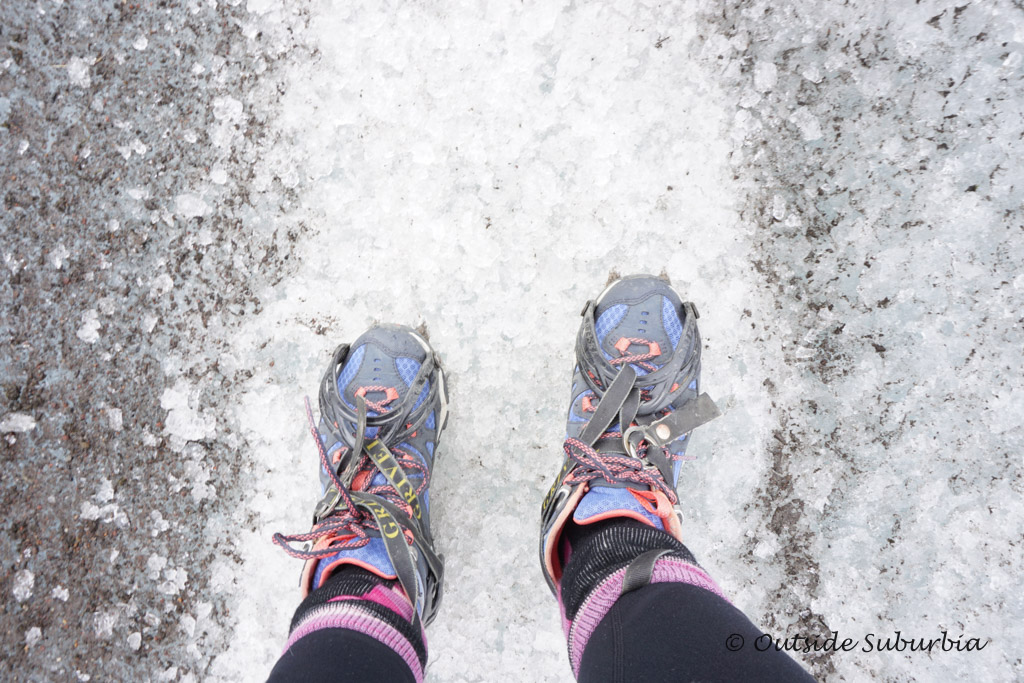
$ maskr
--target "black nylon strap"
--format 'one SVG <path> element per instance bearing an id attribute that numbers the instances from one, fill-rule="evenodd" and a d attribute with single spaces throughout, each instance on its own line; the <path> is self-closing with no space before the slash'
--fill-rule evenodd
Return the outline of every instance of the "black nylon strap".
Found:
<path id="1" fill-rule="evenodd" d="M 360 395 L 355 398 L 357 410 L 357 417 L 355 435 L 355 441 L 352 449 L 352 453 L 355 459 L 356 464 L 362 453 L 365 435 L 367 420 L 367 408 L 365 398 Z"/>
<path id="2" fill-rule="evenodd" d="M 673 483 L 674 474 L 673 467 L 661 447 L 655 446 L 647 448 L 646 455 L 646 459 L 658 469 L 666 483 Z"/>
<path id="3" fill-rule="evenodd" d="M 350 495 L 355 504 L 369 511 L 377 524 L 390 559 L 395 567 L 400 583 L 418 610 L 422 607 L 424 621 L 429 622 L 433 616 L 432 608 L 438 603 L 443 576 L 443 559 L 434 551 L 427 535 L 417 522 L 392 503 L 377 496 L 353 490 Z M 419 586 L 413 558 L 413 551 L 406 542 L 402 529 L 412 532 L 415 547 L 422 555 L 428 567 L 428 581 L 431 574 L 435 579 L 435 586 Z M 424 591 L 436 591 L 437 595 L 432 601 L 426 599 Z M 406 567 L 405 581 L 401 567 Z M 399 533 L 394 534 L 396 526 Z"/>
<path id="4" fill-rule="evenodd" d="M 620 410 L 619 420 L 620 430 L 624 433 L 633 422 L 636 417 L 640 404 L 640 391 L 633 390 L 627 397 Z"/>
<path id="5" fill-rule="evenodd" d="M 626 570 L 620 595 L 624 594 L 643 587 L 650 583 L 657 560 L 663 556 L 673 552 L 672 549 L 654 549 L 643 553 L 630 563 Z"/>
<path id="6" fill-rule="evenodd" d="M 581 434 L 580 441 L 591 447 L 613 422 L 632 391 L 636 378 L 636 372 L 630 367 L 623 367 L 602 397 L 593 416 Z"/>
<path id="7" fill-rule="evenodd" d="M 376 496 L 360 495 L 356 492 L 351 492 L 354 503 L 370 512 L 380 531 L 388 556 L 394 567 L 401 587 L 413 602 L 414 609 L 413 622 L 414 628 L 419 628 L 424 596 L 419 586 L 415 564 L 404 535 L 402 527 L 391 514 L 392 506 Z"/>
<path id="8" fill-rule="evenodd" d="M 661 419 L 654 422 L 644 429 L 644 437 L 659 447 L 678 439 L 681 436 L 718 417 L 722 414 L 719 408 L 707 393 L 703 393 L 680 408 Z M 663 425 L 670 429 L 664 439 L 659 434 L 659 429 Z"/>
<path id="9" fill-rule="evenodd" d="M 406 475 L 403 469 L 395 459 L 392 453 L 380 439 L 375 439 L 365 445 L 365 451 L 387 480 L 411 507 L 413 511 L 413 517 L 417 520 L 422 520 L 422 512 L 425 508 L 420 497 L 416 492 L 415 488 Z"/>

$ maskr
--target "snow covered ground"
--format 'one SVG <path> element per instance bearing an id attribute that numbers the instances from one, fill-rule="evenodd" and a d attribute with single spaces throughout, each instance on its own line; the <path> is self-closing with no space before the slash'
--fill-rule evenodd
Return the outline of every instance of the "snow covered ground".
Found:
<path id="1" fill-rule="evenodd" d="M 316 5 L 310 31 L 319 59 L 297 66 L 278 119 L 280 142 L 268 149 L 255 173 L 270 186 L 287 181 L 302 192 L 301 209 L 278 220 L 304 223 L 310 234 L 296 254 L 303 267 L 260 295 L 265 310 L 237 332 L 231 357 L 255 372 L 241 390 L 236 414 L 259 472 L 252 503 L 261 520 L 238 546 L 246 568 L 248 591 L 232 648 L 214 662 L 214 673 L 257 677 L 277 655 L 296 597 L 290 589 L 299 567 L 265 541 L 270 530 L 305 528 L 315 493 L 315 452 L 303 425 L 301 396 L 313 392 L 336 343 L 352 339 L 374 320 L 425 324 L 451 375 L 452 417 L 434 479 L 439 545 L 447 560 L 444 608 L 431 630 L 431 680 L 571 680 L 555 605 L 538 568 L 539 503 L 559 466 L 576 328 L 582 303 L 599 292 L 612 268 L 627 272 L 667 269 L 691 298 L 706 302 L 705 334 L 718 362 L 709 361 L 708 385 L 737 396 L 730 425 L 768 412 L 766 399 L 742 399 L 742 364 L 760 368 L 750 327 L 730 324 L 754 296 L 749 235 L 735 209 L 724 114 L 713 84 L 687 53 L 696 28 L 692 13 L 675 16 L 672 39 L 655 48 L 666 18 L 641 9 L 627 22 L 621 13 L 597 6 L 567 14 L 554 5 L 469 7 L 443 12 L 406 5 L 383 9 L 373 3 L 357 8 L 341 2 Z M 746 441 L 730 468 L 743 470 L 759 439 L 755 431 L 740 439 L 734 430 L 728 440 Z M 749 499 L 757 479 L 729 483 Z M 710 435 L 701 446 L 705 455 L 714 453 Z"/>
<path id="2" fill-rule="evenodd" d="M 0 8 L 7 56 L 0 54 L 0 160 L 5 175 L 2 306 L 4 508 L 13 511 L 0 530 L 6 612 L 2 619 L 0 674 L 12 680 L 262 680 L 278 655 L 297 596 L 298 565 L 270 544 L 271 532 L 304 530 L 315 498 L 315 454 L 301 411 L 334 347 L 378 320 L 425 324 L 451 375 L 453 410 L 434 477 L 435 533 L 447 561 L 444 603 L 430 636 L 430 681 L 571 681 L 556 611 L 536 559 L 538 505 L 557 467 L 578 311 L 612 272 L 665 271 L 701 311 L 705 384 L 726 414 L 697 433 L 681 486 L 691 549 L 742 609 L 771 635 L 933 638 L 980 638 L 982 652 L 827 652 L 796 655 L 822 680 L 1018 680 L 1024 606 L 1017 587 L 1023 567 L 1021 318 L 1024 290 L 1020 164 L 1024 126 L 1024 14 L 1009 1 L 817 4 L 755 0 L 573 3 L 185 2 L 171 9 L 83 1 Z"/>

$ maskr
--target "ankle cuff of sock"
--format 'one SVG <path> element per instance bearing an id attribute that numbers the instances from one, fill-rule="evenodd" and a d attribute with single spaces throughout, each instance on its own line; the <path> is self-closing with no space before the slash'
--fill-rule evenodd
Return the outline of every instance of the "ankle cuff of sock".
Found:
<path id="1" fill-rule="evenodd" d="M 566 620 L 573 621 L 581 604 L 599 583 L 615 572 L 626 567 L 643 554 L 655 550 L 666 550 L 665 558 L 675 558 L 692 566 L 699 567 L 697 561 L 685 546 L 668 533 L 631 519 L 614 519 L 591 525 L 571 525 L 565 532 L 571 551 L 560 585 L 560 596 Z"/>
<path id="2" fill-rule="evenodd" d="M 591 637 L 601 622 L 624 593 L 628 592 L 627 573 L 629 569 L 628 565 L 615 570 L 596 585 L 585 598 L 572 619 L 562 621 L 568 641 L 569 658 L 574 674 L 578 676 L 583 654 Z M 711 592 L 728 601 L 722 591 L 710 576 L 697 565 L 671 553 L 659 557 L 652 567 L 648 583 L 653 584 L 671 583 L 691 585 Z"/>
<path id="3" fill-rule="evenodd" d="M 341 628 L 356 631 L 372 637 L 392 649 L 407 662 L 417 681 L 422 681 L 427 657 L 425 634 L 412 624 L 413 608 L 402 592 L 394 586 L 395 582 L 386 580 L 355 566 L 343 568 L 330 577 L 322 586 L 309 594 L 296 611 L 292 621 L 286 650 L 303 637 L 315 631 L 328 628 Z"/>

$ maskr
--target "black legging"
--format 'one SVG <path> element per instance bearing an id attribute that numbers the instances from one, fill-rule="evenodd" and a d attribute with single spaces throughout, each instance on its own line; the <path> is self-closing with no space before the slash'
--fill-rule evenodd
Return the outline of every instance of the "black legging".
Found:
<path id="1" fill-rule="evenodd" d="M 591 636 L 584 651 L 578 680 L 582 683 L 606 683 L 636 681 L 646 683 L 766 681 L 779 682 L 792 681 L 813 682 L 813 678 L 786 654 L 772 648 L 759 653 L 753 641 L 763 633 L 740 611 L 714 593 L 692 585 L 673 583 L 650 584 L 620 597 Z M 344 629 L 325 629 L 301 638 L 277 663 L 270 676 L 271 683 L 414 683 L 414 677 L 406 664 L 393 650 L 364 634 Z M 740 641 L 742 637 L 743 646 L 734 651 Z"/>

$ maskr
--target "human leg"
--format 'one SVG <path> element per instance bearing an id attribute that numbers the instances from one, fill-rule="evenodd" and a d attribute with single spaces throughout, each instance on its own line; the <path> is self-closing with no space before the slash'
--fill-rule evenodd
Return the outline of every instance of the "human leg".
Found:
<path id="1" fill-rule="evenodd" d="M 412 607 L 404 593 L 394 584 L 358 567 L 347 565 L 334 573 L 323 584 L 304 599 L 294 615 L 286 648 L 270 674 L 269 683 L 297 682 L 354 683 L 386 681 L 416 682 L 422 680 L 422 671 L 426 661 L 426 646 L 421 634 L 413 631 L 411 621 Z"/>
<path id="2" fill-rule="evenodd" d="M 773 648 L 758 652 L 754 645 L 761 632 L 725 595 L 685 546 L 670 535 L 633 520 L 612 520 L 585 527 L 573 526 L 565 532 L 573 549 L 562 578 L 561 602 L 564 616 L 569 625 L 569 649 L 572 668 L 581 683 L 640 681 L 813 681 L 793 659 Z"/>
<path id="3" fill-rule="evenodd" d="M 312 429 L 318 445 L 323 492 L 311 532 L 289 536 L 276 535 L 274 540 L 293 556 L 306 560 L 301 582 L 304 599 L 294 615 L 287 648 L 271 674 L 271 681 L 332 680 L 351 682 L 365 680 L 422 680 L 428 652 L 423 627 L 432 620 L 440 600 L 443 560 L 435 552 L 429 528 L 429 486 L 437 442 L 447 419 L 447 395 L 440 363 L 424 337 L 405 327 L 388 325 L 371 328 L 352 345 L 339 347 L 320 386 L 320 422 Z"/>
<path id="4" fill-rule="evenodd" d="M 573 671 L 581 681 L 648 680 L 813 680 L 783 652 L 756 653 L 751 644 L 761 632 L 735 607 L 682 543 L 681 515 L 676 486 L 692 430 L 719 414 L 713 402 L 699 391 L 701 343 L 696 323 L 698 315 L 692 304 L 685 304 L 667 282 L 645 275 L 616 282 L 584 309 L 578 345 L 563 467 L 543 506 L 541 559 L 547 580 L 560 603 Z M 729 648 L 739 642 L 733 636 L 743 637 L 747 645 L 736 652 Z"/>

